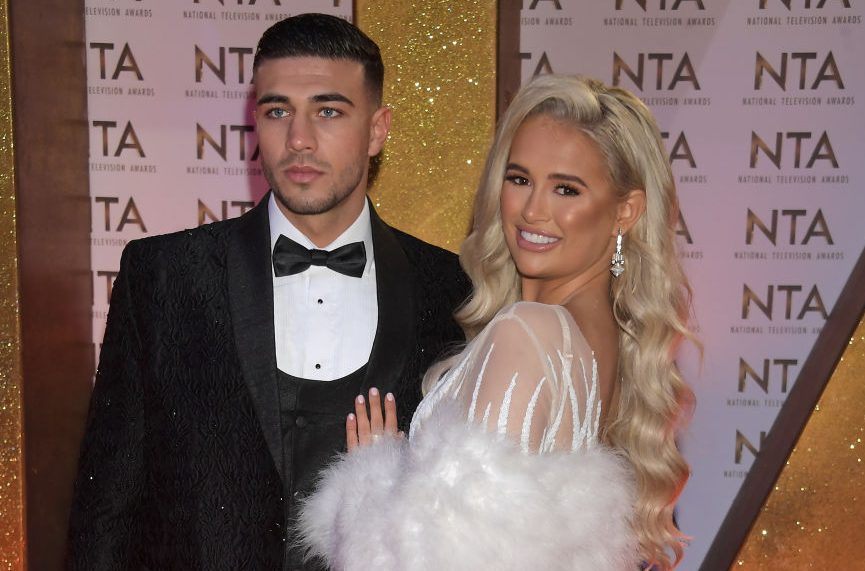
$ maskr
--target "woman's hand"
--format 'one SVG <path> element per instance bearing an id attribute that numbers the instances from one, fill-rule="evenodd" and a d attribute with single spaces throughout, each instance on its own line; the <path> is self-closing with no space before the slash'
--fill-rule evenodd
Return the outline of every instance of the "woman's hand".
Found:
<path id="1" fill-rule="evenodd" d="M 379 391 L 375 388 L 371 388 L 368 395 L 369 399 L 369 416 L 367 412 L 366 402 L 363 395 L 358 395 L 355 400 L 355 413 L 348 415 L 346 422 L 346 438 L 347 448 L 349 452 L 358 447 L 367 445 L 384 435 L 397 436 L 397 423 L 395 399 L 391 393 L 387 393 L 384 400 L 384 416 L 382 416 L 382 405 Z"/>

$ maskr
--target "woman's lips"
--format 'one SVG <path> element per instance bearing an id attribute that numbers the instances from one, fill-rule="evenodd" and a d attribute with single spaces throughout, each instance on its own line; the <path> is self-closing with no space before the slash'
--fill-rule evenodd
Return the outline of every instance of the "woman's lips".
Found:
<path id="1" fill-rule="evenodd" d="M 517 243 L 520 248 L 537 252 L 546 251 L 555 247 L 560 240 L 560 238 L 539 231 L 517 228 Z"/>

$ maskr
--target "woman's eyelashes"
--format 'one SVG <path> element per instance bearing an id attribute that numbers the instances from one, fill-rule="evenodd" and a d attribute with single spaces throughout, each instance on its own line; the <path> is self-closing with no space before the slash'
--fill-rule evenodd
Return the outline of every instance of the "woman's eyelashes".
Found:
<path id="1" fill-rule="evenodd" d="M 519 186 L 524 186 L 530 184 L 527 178 L 521 175 L 517 174 L 509 174 L 505 176 L 505 180 L 510 183 Z"/>
<path id="2" fill-rule="evenodd" d="M 562 196 L 577 196 L 581 194 L 581 190 L 573 185 L 563 183 L 555 184 L 554 191 L 555 193 Z M 509 174 L 505 176 L 505 180 L 509 183 L 518 186 L 529 186 L 532 184 L 526 176 L 519 174 Z"/>
<path id="3" fill-rule="evenodd" d="M 555 192 L 560 195 L 565 196 L 577 196 L 581 194 L 580 190 L 573 186 L 565 184 L 560 184 L 555 186 Z"/>

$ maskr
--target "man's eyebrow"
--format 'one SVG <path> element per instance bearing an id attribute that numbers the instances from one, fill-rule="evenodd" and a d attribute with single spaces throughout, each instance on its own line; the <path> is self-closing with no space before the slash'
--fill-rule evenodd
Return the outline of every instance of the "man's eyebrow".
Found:
<path id="1" fill-rule="evenodd" d="M 264 95 L 256 101 L 256 105 L 261 105 L 273 103 L 279 103 L 284 104 L 289 102 L 288 97 L 282 95 L 274 94 L 267 94 Z"/>
<path id="2" fill-rule="evenodd" d="M 314 103 L 340 102 L 348 105 L 354 107 L 354 103 L 348 98 L 340 93 L 335 92 L 333 93 L 324 93 L 311 96 L 309 100 Z M 278 104 L 286 104 L 290 103 L 290 99 L 286 96 L 277 94 L 266 94 L 257 100 L 256 105 L 261 105 L 277 103 Z"/>
<path id="3" fill-rule="evenodd" d="M 331 93 L 327 93 L 315 95 L 310 98 L 311 101 L 316 103 L 333 102 L 341 102 L 353 107 L 354 107 L 354 103 L 349 99 L 345 96 L 336 92 Z"/>

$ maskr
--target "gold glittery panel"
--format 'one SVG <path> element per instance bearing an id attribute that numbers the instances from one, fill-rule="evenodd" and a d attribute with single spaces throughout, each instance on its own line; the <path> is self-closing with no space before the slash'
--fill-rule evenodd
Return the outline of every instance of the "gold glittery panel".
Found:
<path id="1" fill-rule="evenodd" d="M 381 46 L 386 71 L 384 100 L 393 110 L 393 125 L 370 196 L 385 221 L 425 240 L 454 251 L 458 250 L 468 226 L 472 199 L 494 129 L 496 97 L 497 2 L 489 0 L 432 0 L 421 2 L 407 2 L 403 0 L 357 0 L 354 7 L 356 24 Z"/>
<path id="2" fill-rule="evenodd" d="M 865 318 L 860 322 L 827 386 L 779 477 L 739 554 L 733 569 L 762 570 L 793 569 L 848 570 L 865 568 L 865 406 Z"/>
<path id="3" fill-rule="evenodd" d="M 23 475 L 21 373 L 16 220 L 15 182 L 14 173 L 11 68 L 9 42 L 8 2 L 0 0 L 0 104 L 0 206 L 0 570 L 19 570 L 24 568 L 24 498 Z"/>

